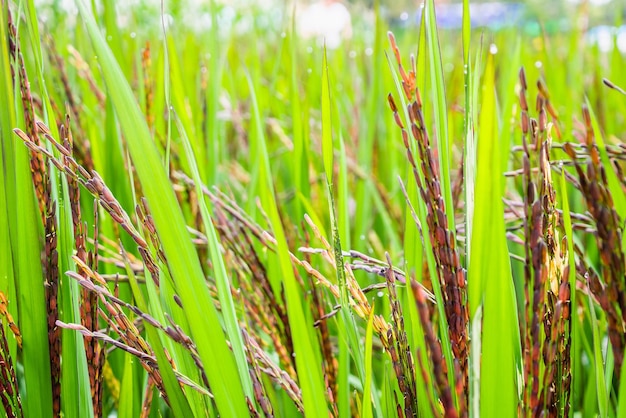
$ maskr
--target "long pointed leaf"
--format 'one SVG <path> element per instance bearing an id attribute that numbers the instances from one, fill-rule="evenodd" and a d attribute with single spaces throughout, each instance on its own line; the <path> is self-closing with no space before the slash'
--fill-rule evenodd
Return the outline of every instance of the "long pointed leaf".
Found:
<path id="1" fill-rule="evenodd" d="M 127 138 L 129 150 L 144 192 L 150 206 L 169 266 L 187 316 L 189 324 L 213 392 L 218 410 L 226 416 L 246 416 L 248 412 L 234 357 L 228 348 L 215 307 L 208 290 L 196 252 L 192 245 L 181 210 L 178 204 L 145 120 L 128 84 L 119 66 L 101 34 L 91 13 L 82 0 L 77 0 L 77 5 L 98 56 L 98 60 L 103 69 L 103 75 L 117 113 L 123 132 Z"/>

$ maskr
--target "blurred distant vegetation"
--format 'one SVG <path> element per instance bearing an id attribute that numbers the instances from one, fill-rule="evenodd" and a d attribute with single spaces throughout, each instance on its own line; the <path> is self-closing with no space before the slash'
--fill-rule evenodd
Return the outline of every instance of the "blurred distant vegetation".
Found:
<path id="1" fill-rule="evenodd" d="M 587 23 L 591 26 L 606 24 L 620 26 L 626 16 L 626 8 L 622 0 L 611 0 L 604 3 L 595 5 L 587 0 L 575 2 L 564 0 L 547 1 L 543 0 L 499 0 L 498 3 L 521 3 L 527 6 L 528 20 L 535 20 L 543 24 L 562 22 L 565 27 L 567 22 L 572 23 L 572 19 L 578 12 L 579 8 L 587 8 L 589 19 Z M 420 2 L 412 0 L 402 0 L 390 2 L 380 2 L 390 17 L 406 12 L 410 14 L 417 8 Z M 374 0 L 352 0 L 343 2 L 349 4 L 353 7 L 360 7 L 365 6 L 371 8 L 374 4 Z M 462 4 L 460 0 L 446 0 L 435 3 L 444 4 Z M 471 4 L 497 2 L 493 0 L 471 0 Z"/>

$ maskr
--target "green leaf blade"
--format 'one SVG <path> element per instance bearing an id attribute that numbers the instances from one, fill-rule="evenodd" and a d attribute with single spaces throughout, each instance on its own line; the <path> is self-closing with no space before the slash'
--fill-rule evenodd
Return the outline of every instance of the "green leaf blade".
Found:
<path id="1" fill-rule="evenodd" d="M 129 86 L 119 66 L 101 34 L 91 13 L 81 0 L 77 0 L 77 6 L 86 25 L 100 64 L 103 69 L 103 75 L 117 113 L 122 130 L 128 141 L 128 148 L 153 216 L 171 272 L 191 327 L 191 331 L 213 392 L 218 410 L 226 416 L 247 416 L 248 410 L 234 357 L 228 346 L 214 305 L 209 293 L 196 252 L 192 245 L 183 216 L 145 120 Z"/>

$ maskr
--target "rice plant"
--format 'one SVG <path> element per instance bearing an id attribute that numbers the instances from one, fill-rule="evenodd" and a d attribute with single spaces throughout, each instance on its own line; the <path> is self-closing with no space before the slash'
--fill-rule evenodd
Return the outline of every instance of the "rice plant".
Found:
<path id="1" fill-rule="evenodd" d="M 587 27 L 573 26 L 561 33 L 531 33 L 512 28 L 495 31 L 471 29 L 469 0 L 464 1 L 460 30 L 439 29 L 434 1 L 427 0 L 416 27 L 391 27 L 377 1 L 367 18 L 354 21 L 354 36 L 335 49 L 298 35 L 298 5 L 232 7 L 212 1 L 200 7 L 200 28 L 179 1 L 125 9 L 115 2 L 75 1 L 75 14 L 54 5 L 2 0 L 0 31 L 0 139 L 2 158 L 0 174 L 0 407 L 7 417 L 175 416 L 445 417 L 626 416 L 626 385 L 622 376 L 626 333 L 625 148 L 626 80 L 616 34 L 609 52 L 586 40 Z M 591 13 L 583 4 L 572 12 L 581 23 Z"/>

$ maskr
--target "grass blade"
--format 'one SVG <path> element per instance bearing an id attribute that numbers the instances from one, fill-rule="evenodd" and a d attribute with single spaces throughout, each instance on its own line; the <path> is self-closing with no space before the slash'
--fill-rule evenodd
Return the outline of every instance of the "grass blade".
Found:
<path id="1" fill-rule="evenodd" d="M 300 382 L 304 404 L 305 414 L 310 417 L 327 418 L 328 410 L 325 397 L 324 383 L 320 369 L 321 359 L 316 336 L 311 325 L 302 308 L 304 306 L 296 279 L 294 274 L 284 230 L 277 206 L 265 139 L 260 135 L 258 142 L 260 163 L 258 176 L 261 194 L 261 204 L 267 212 L 277 244 L 277 253 L 280 270 L 282 275 L 289 321 L 293 333 L 294 353 L 296 360 L 296 368 L 301 378 Z M 248 74 L 247 78 L 251 93 L 254 119 L 260 122 L 260 116 L 252 82 Z"/>
<path id="2" fill-rule="evenodd" d="M 605 379 L 605 371 L 601 337 L 600 334 L 598 320 L 593 306 L 593 302 L 589 294 L 589 311 L 593 340 L 593 366 L 595 382 L 595 386 L 598 406 L 599 416 L 602 418 L 608 417 L 608 396 Z"/>
<path id="3" fill-rule="evenodd" d="M 361 415 L 364 418 L 372 418 L 371 388 L 372 382 L 372 347 L 373 331 L 374 307 L 372 307 L 366 327 L 365 344 L 365 382 L 363 394 L 363 409 Z"/>
<path id="4" fill-rule="evenodd" d="M 327 183 L 332 186 L 333 180 L 334 156 L 334 152 L 332 136 L 332 125 L 330 93 L 330 83 L 328 73 L 328 67 L 326 49 L 324 48 L 322 80 L 322 149 L 325 173 L 326 175 Z"/>
<path id="5" fill-rule="evenodd" d="M 349 304 L 344 261 L 341 241 L 342 241 L 335 208 L 333 192 L 332 177 L 334 169 L 334 146 L 332 132 L 331 100 L 326 51 L 324 48 L 322 79 L 322 126 L 324 166 L 327 177 L 326 181 L 329 199 L 329 210 L 331 221 L 332 234 L 337 281 L 340 292 L 340 299 L 339 338 L 346 338 L 359 377 L 364 388 L 366 384 L 365 360 L 364 360 L 355 320 Z M 339 184 L 345 186 L 346 181 L 345 174 L 345 153 L 343 153 L 343 141 L 339 138 L 341 155 Z M 378 397 L 375 392 L 373 398 L 377 411 L 381 410 Z M 364 398 L 364 403 L 370 400 Z"/>
<path id="6" fill-rule="evenodd" d="M 48 417 L 52 415 L 52 396 L 47 317 L 47 304 L 42 280 L 41 247 L 42 224 L 38 206 L 33 191 L 28 150 L 15 144 L 17 140 L 10 129 L 18 124 L 23 127 L 24 121 L 22 112 L 18 85 L 14 85 L 11 78 L 11 61 L 9 57 L 8 39 L 8 7 L 3 5 L 1 25 L 2 42 L 0 51 L 2 55 L 0 59 L 2 84 L 1 92 L 4 102 L 10 110 L 3 111 L 0 139 L 2 145 L 3 185 L 4 192 L 0 197 L 5 199 L 1 207 L 5 208 L 10 242 L 13 275 L 1 285 L 8 286 L 7 293 L 17 304 L 17 321 L 23 337 L 23 346 L 21 355 L 26 393 L 22 396 L 25 416 Z M 30 30 L 37 30 L 33 26 L 34 9 L 32 7 L 27 20 Z"/>
<path id="7" fill-rule="evenodd" d="M 206 366 L 206 373 L 212 389 L 218 409 L 223 415 L 238 416 L 246 416 L 248 411 L 234 358 L 227 345 L 217 313 L 209 294 L 196 252 L 192 245 L 186 230 L 186 224 L 178 204 L 145 120 L 129 86 L 121 70 L 98 28 L 91 13 L 82 0 L 76 0 L 82 18 L 85 23 L 103 71 L 103 75 L 118 116 L 122 130 L 128 141 L 129 151 L 136 168 L 138 177 L 151 208 L 157 230 L 162 240 L 163 247 L 173 279 L 177 286 L 200 357 Z M 219 369 L 211 366 L 219 363 Z"/>
<path id="8" fill-rule="evenodd" d="M 213 267 L 219 299 L 227 333 L 229 337 L 231 349 L 234 354 L 245 395 L 250 399 L 254 399 L 251 379 L 246 358 L 244 344 L 236 314 L 234 301 L 231 292 L 231 285 L 222 255 L 219 250 L 221 244 L 217 236 L 209 210 L 205 200 L 201 199 L 199 203 L 202 218 L 209 242 L 210 259 Z M 201 177 L 191 145 L 187 137 L 185 129 L 176 113 L 175 122 L 181 136 L 182 141 L 191 169 L 197 196 L 203 196 Z"/>
<path id="9" fill-rule="evenodd" d="M 476 334 L 475 324 L 471 324 L 473 345 L 480 339 L 481 353 L 471 352 L 475 363 L 476 356 L 480 356 L 480 414 L 484 417 L 516 416 L 518 401 L 517 376 L 521 353 L 516 305 L 504 225 L 502 196 L 504 187 L 500 157 L 501 153 L 496 120 L 495 80 L 493 55 L 489 54 L 482 89 L 482 101 L 478 140 L 474 224 L 474 234 L 472 238 L 472 257 L 468 274 L 470 317 L 472 323 L 478 320 L 477 313 L 482 308 L 482 334 Z"/>

